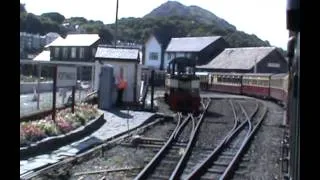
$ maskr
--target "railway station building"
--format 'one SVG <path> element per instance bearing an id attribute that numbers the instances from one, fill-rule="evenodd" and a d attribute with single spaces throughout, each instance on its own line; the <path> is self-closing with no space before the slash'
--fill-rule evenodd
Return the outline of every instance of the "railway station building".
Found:
<path id="1" fill-rule="evenodd" d="M 176 38 L 172 38 L 166 50 L 166 64 L 172 60 L 173 59 L 179 57 L 185 57 L 193 59 L 197 59 L 196 60 L 197 65 L 204 65 L 221 53 L 224 49 L 229 47 L 228 43 L 220 36 L 210 36 L 206 37 L 188 37 Z"/>
<path id="2" fill-rule="evenodd" d="M 205 65 L 197 66 L 198 71 L 213 72 L 238 73 L 288 73 L 288 63 L 284 56 L 274 47 L 247 47 L 245 48 L 227 48 L 216 57 L 211 60 L 210 62 Z"/>

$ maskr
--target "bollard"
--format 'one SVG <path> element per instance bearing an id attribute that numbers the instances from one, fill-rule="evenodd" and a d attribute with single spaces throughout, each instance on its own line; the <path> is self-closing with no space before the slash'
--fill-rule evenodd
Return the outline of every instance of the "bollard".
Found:
<path id="1" fill-rule="evenodd" d="M 127 118 L 127 122 L 128 132 L 130 128 L 129 127 L 129 117 L 130 115 L 129 110 L 129 106 L 127 106 L 127 116 L 128 114 Z"/>

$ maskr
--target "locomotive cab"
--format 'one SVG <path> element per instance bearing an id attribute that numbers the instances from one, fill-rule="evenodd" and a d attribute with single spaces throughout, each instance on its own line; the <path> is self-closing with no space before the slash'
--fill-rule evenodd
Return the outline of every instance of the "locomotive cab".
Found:
<path id="1" fill-rule="evenodd" d="M 184 112 L 195 112 L 199 110 L 200 104 L 200 97 L 199 93 L 200 85 L 200 79 L 195 74 L 195 69 L 196 61 L 194 60 L 182 57 L 183 58 L 176 58 L 172 60 L 169 64 L 167 69 L 166 86 L 165 98 L 171 109 L 175 111 Z"/>

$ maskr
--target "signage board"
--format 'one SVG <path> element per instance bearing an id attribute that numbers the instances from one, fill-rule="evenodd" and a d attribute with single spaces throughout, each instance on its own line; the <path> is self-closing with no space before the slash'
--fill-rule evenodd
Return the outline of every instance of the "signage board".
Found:
<path id="1" fill-rule="evenodd" d="M 266 66 L 276 68 L 280 68 L 280 64 L 278 63 L 268 63 L 268 65 Z"/>
<path id="2" fill-rule="evenodd" d="M 62 66 L 58 66 L 57 68 L 56 81 L 57 79 L 56 86 L 59 87 L 67 87 L 76 86 L 77 76 L 77 69 L 76 67 Z"/>

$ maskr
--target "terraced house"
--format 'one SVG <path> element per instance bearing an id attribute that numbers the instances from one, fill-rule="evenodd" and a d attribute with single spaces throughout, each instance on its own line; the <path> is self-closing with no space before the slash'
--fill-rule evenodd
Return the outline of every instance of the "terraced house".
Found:
<path id="1" fill-rule="evenodd" d="M 50 53 L 50 61 L 64 61 L 85 62 L 94 62 L 94 57 L 98 46 L 101 41 L 101 40 L 98 34 L 69 34 L 63 39 L 64 38 L 59 38 L 54 41 L 49 45 Z M 91 68 L 89 67 L 81 67 L 77 77 L 83 80 L 89 80 L 91 77 Z"/>

